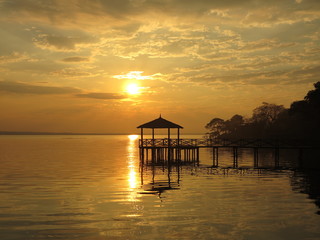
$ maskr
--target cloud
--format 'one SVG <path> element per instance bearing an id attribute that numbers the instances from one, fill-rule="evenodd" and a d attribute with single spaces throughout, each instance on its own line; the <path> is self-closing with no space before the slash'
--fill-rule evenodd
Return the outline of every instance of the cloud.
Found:
<path id="1" fill-rule="evenodd" d="M 269 50 L 278 48 L 282 48 L 291 47 L 295 45 L 296 44 L 292 42 L 286 43 L 280 43 L 278 40 L 274 39 L 261 39 L 257 41 L 248 42 L 244 43 L 244 45 L 241 49 L 241 50 L 248 51 L 258 51 Z"/>
<path id="2" fill-rule="evenodd" d="M 83 93 L 81 89 L 70 87 L 65 87 L 45 86 L 35 85 L 18 82 L 4 81 L 0 81 L 0 92 L 5 93 L 23 94 L 44 95 L 53 95 L 70 94 L 74 94 L 75 97 L 81 98 L 104 99 L 102 100 L 120 99 L 124 99 L 128 97 L 123 94 L 113 93 L 109 93 L 93 92 Z"/>
<path id="3" fill-rule="evenodd" d="M 96 42 L 96 40 L 90 37 L 84 36 L 62 36 L 54 35 L 42 34 L 37 37 L 33 39 L 34 44 L 38 47 L 42 49 L 48 49 L 54 51 L 60 51 L 65 52 L 78 51 L 81 46 L 87 46 Z"/>
<path id="4" fill-rule="evenodd" d="M 150 75 L 143 75 L 144 71 L 130 71 L 130 72 L 123 74 L 119 75 L 115 75 L 111 77 L 113 78 L 120 79 L 127 79 L 144 80 L 152 80 L 156 79 L 160 77 L 162 77 L 162 75 L 161 73 L 157 73 Z"/>
<path id="5" fill-rule="evenodd" d="M 91 60 L 87 57 L 68 57 L 61 60 L 64 62 L 73 63 L 84 62 L 88 62 Z"/>
<path id="6" fill-rule="evenodd" d="M 73 68 L 66 68 L 59 70 L 51 72 L 50 74 L 53 76 L 61 77 L 66 78 L 72 78 L 70 79 L 78 78 L 82 78 L 95 77 L 100 75 L 101 74 L 100 72 L 92 71 L 93 70 L 89 68 L 91 67 L 77 67 Z"/>
<path id="7" fill-rule="evenodd" d="M 319 19 L 319 1 L 315 0 L 303 1 L 285 1 L 271 0 L 267 1 L 263 0 L 227 0 L 223 1 L 219 0 L 168 0 L 164 1 L 148 0 L 102 0 L 75 0 L 69 1 L 51 0 L 49 4 L 47 0 L 32 1 L 34 0 L 13 0 L 2 2 L 3 17 L 7 19 L 9 18 L 13 21 L 20 21 L 24 18 L 34 22 L 43 22 L 65 27 L 70 26 L 82 28 L 91 27 L 101 28 L 102 29 L 111 26 L 117 27 L 125 25 L 135 20 L 144 23 L 146 19 L 150 19 L 160 21 L 166 17 L 175 18 L 180 22 L 185 19 L 187 21 L 194 19 L 200 20 L 201 18 L 216 19 L 225 19 L 223 21 L 244 26 L 271 26 L 272 24 L 289 23 L 300 21 L 311 21 L 315 19 Z"/>
<path id="8" fill-rule="evenodd" d="M 96 92 L 94 93 L 88 93 L 76 94 L 75 96 L 82 98 L 86 98 L 101 99 L 107 100 L 112 99 L 122 99 L 126 98 L 126 96 L 121 94 L 113 93 L 102 93 Z"/>
<path id="9" fill-rule="evenodd" d="M 25 54 L 20 53 L 16 52 L 11 53 L 13 54 L 2 56 L 0 56 L 0 64 L 14 63 L 28 60 L 31 61 L 31 59 Z"/>
<path id="10" fill-rule="evenodd" d="M 304 67 L 300 69 L 296 69 L 288 74 L 290 81 L 287 82 L 289 83 L 296 82 L 298 83 L 315 82 L 319 81 L 320 77 L 320 66 L 307 66 L 309 67 Z"/>
<path id="11" fill-rule="evenodd" d="M 54 94 L 67 94 L 76 93 L 80 92 L 80 90 L 76 88 L 68 87 L 63 87 L 47 86 L 43 86 L 28 84 L 19 82 L 1 81 L 0 82 L 0 92 L 8 93 L 25 94 L 47 95 Z"/>
<path id="12" fill-rule="evenodd" d="M 167 0 L 163 1 L 153 0 L 94 0 L 90 1 L 80 0 L 61 1 L 53 0 L 49 3 L 45 0 L 13 0 L 0 3 L 0 19 L 4 22 L 26 22 L 27 27 L 36 26 L 36 30 L 29 31 L 28 40 L 33 39 L 33 43 L 38 47 L 32 54 L 38 58 L 49 60 L 48 65 L 56 67 L 45 76 L 67 79 L 91 78 L 92 81 L 100 81 L 104 72 L 114 75 L 116 71 L 127 72 L 135 66 L 142 70 L 148 69 L 149 72 L 160 72 L 177 78 L 170 78 L 171 82 L 188 81 L 195 83 L 223 81 L 228 82 L 239 79 L 249 84 L 255 76 L 258 80 L 267 76 L 263 73 L 274 72 L 282 68 L 288 71 L 294 67 L 299 68 L 310 65 L 319 60 L 317 39 L 319 39 L 318 24 L 315 20 L 320 18 L 320 2 L 315 0 L 300 1 L 228 0 Z M 0 57 L 0 62 L 21 61 L 24 56 Z M 79 63 L 71 68 L 62 68 L 61 63 Z M 82 97 L 108 98 L 109 96 L 83 95 Z M 30 71 L 33 66 L 24 64 L 26 70 Z M 64 52 L 71 52 L 75 55 L 63 55 Z M 52 50 L 49 53 L 41 50 Z M 16 69 L 23 69 L 20 65 Z"/>

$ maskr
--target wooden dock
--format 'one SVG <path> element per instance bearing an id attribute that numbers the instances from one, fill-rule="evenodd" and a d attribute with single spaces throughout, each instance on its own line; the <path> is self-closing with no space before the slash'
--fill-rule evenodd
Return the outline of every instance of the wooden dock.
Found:
<path id="1" fill-rule="evenodd" d="M 208 148 L 212 149 L 213 167 L 219 167 L 219 148 L 228 148 L 233 150 L 233 167 L 238 169 L 238 160 L 239 156 L 238 151 L 241 148 L 253 149 L 253 164 L 255 168 L 259 168 L 259 149 L 272 149 L 274 152 L 274 168 L 280 168 L 279 158 L 281 149 L 299 149 L 299 160 L 302 165 L 303 151 L 306 149 L 319 148 L 320 144 L 313 141 L 287 139 L 289 140 L 269 139 L 223 139 L 219 138 L 185 139 L 180 139 L 180 131 L 183 127 L 177 124 L 162 118 L 160 114 L 159 118 L 153 120 L 137 127 L 141 130 L 139 143 L 140 155 L 140 159 L 142 164 L 150 162 L 154 165 L 161 164 L 199 164 L 199 148 Z M 167 129 L 167 138 L 163 138 L 159 139 L 155 137 L 155 129 Z M 152 138 L 150 139 L 144 138 L 144 129 L 150 129 Z M 172 129 L 176 129 L 177 133 L 176 134 L 177 138 L 172 138 Z"/>
<path id="2" fill-rule="evenodd" d="M 199 148 L 212 148 L 213 167 L 219 167 L 219 148 L 228 148 L 233 150 L 233 167 L 238 168 L 238 160 L 239 156 L 238 151 L 241 148 L 253 149 L 253 164 L 255 168 L 259 168 L 259 149 L 273 149 L 274 153 L 274 167 L 277 168 L 281 165 L 279 163 L 280 149 L 299 149 L 299 160 L 302 160 L 304 149 L 318 148 L 319 145 L 314 143 L 300 140 L 290 140 L 268 139 L 204 139 L 206 138 L 198 139 L 172 139 L 168 138 L 158 139 L 140 139 L 139 144 L 141 162 L 152 160 L 152 163 L 160 163 L 167 162 L 172 164 L 177 163 L 182 164 L 186 163 L 199 164 Z"/>

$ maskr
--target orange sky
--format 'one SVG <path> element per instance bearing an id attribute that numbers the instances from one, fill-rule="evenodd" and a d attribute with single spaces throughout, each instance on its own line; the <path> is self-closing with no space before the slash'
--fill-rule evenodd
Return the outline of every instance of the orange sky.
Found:
<path id="1" fill-rule="evenodd" d="M 237 113 L 250 118 L 252 110 L 263 102 L 282 104 L 288 107 L 291 102 L 303 98 L 314 82 L 319 81 L 319 50 L 320 0 L 243 0 L 196 0 L 103 0 L 64 0 L 0 0 L 0 131 L 22 131 L 136 133 L 136 126 L 158 117 L 160 113 L 165 118 L 184 126 L 184 133 L 205 133 L 204 125 L 214 117 L 228 118 Z"/>

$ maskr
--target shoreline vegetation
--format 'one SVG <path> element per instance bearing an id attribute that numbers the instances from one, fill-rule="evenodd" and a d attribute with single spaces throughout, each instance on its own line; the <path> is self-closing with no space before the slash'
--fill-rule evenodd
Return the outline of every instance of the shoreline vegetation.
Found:
<path id="1" fill-rule="evenodd" d="M 246 118 L 241 115 L 237 114 L 226 120 L 216 117 L 211 120 L 205 127 L 208 131 L 206 135 L 210 138 L 220 138 L 239 139 L 243 138 L 250 139 L 296 139 L 315 142 L 316 143 L 320 143 L 320 129 L 319 125 L 320 121 L 320 81 L 314 83 L 314 89 L 309 91 L 306 95 L 303 100 L 295 101 L 287 108 L 281 105 L 263 102 L 262 105 L 254 109 L 251 118 Z"/>

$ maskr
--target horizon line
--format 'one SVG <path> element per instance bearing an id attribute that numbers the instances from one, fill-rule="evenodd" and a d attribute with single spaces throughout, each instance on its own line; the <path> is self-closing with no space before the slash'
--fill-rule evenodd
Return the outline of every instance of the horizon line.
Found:
<path id="1" fill-rule="evenodd" d="M 0 131 L 0 135 L 141 135 L 138 133 L 84 133 L 66 132 L 46 132 L 28 131 Z M 180 134 L 183 135 L 202 135 L 206 133 L 183 133 L 185 134 Z M 144 134 L 147 135 L 152 135 L 150 134 Z M 164 134 L 160 134 L 158 135 L 162 135 Z"/>

